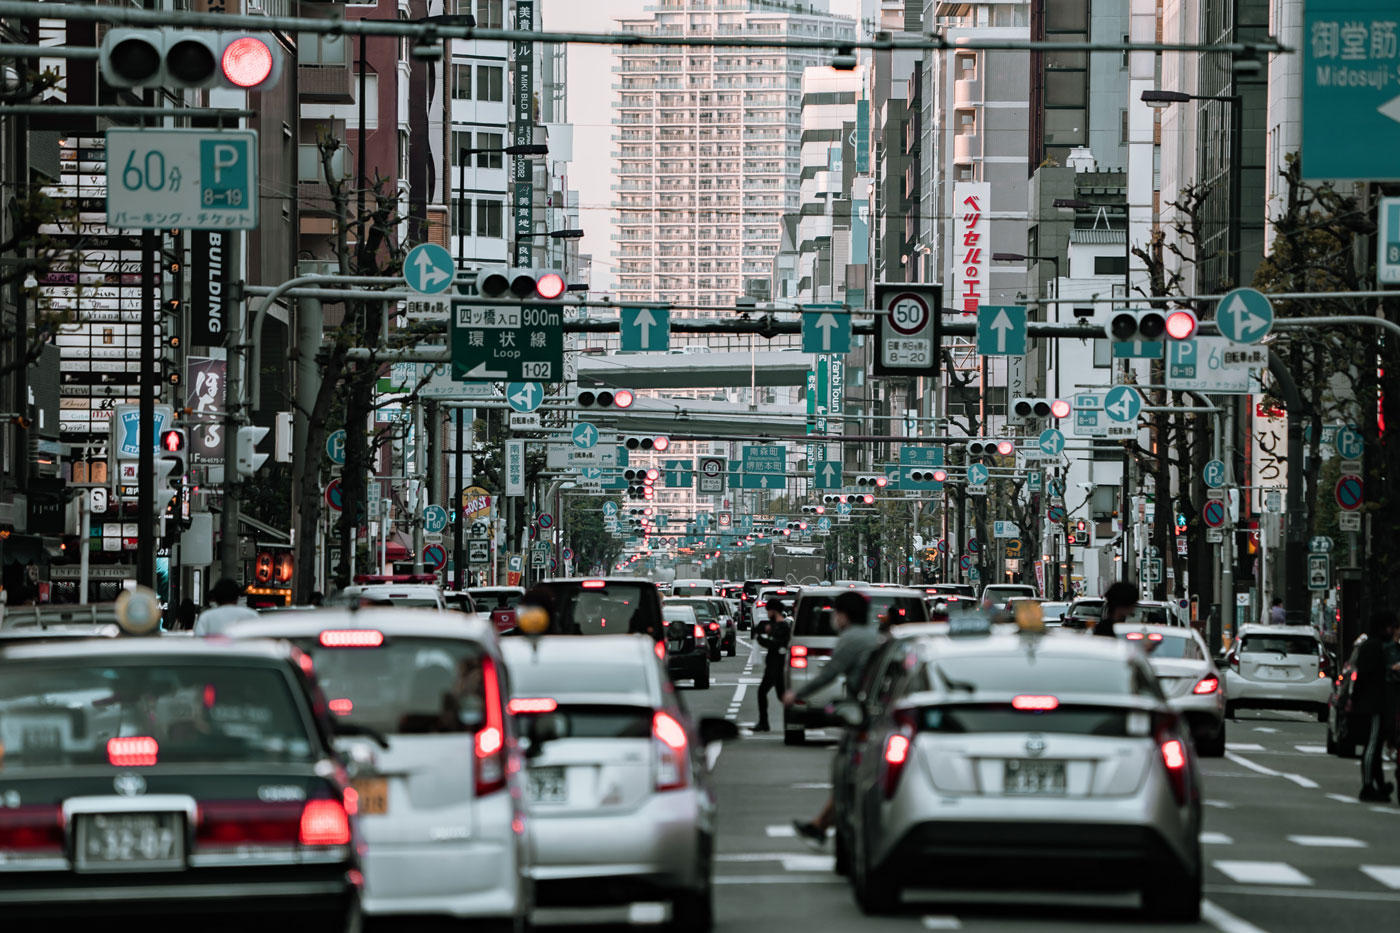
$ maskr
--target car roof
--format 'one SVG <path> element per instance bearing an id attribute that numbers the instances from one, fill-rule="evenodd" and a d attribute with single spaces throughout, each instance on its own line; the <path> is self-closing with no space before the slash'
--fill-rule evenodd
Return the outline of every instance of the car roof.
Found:
<path id="1" fill-rule="evenodd" d="M 398 636 L 463 638 L 485 641 L 494 639 L 494 628 L 477 616 L 463 613 L 444 614 L 430 609 L 379 607 L 366 607 L 357 609 L 326 609 L 238 623 L 231 628 L 229 634 L 238 639 L 308 637 L 329 629 L 371 629 Z"/>
<path id="2" fill-rule="evenodd" d="M 35 641 L 46 639 L 109 638 L 116 637 L 122 634 L 119 626 L 110 623 L 88 624 L 68 624 L 63 623 L 45 627 L 29 626 L 0 630 L 0 644 L 9 643 L 16 644 L 26 640 Z"/>
<path id="3" fill-rule="evenodd" d="M 150 658 L 156 662 L 189 658 L 203 661 L 242 660 L 280 661 L 290 657 L 291 647 L 283 643 L 267 640 L 241 642 L 235 645 L 225 638 L 192 638 L 172 639 L 144 636 L 131 636 L 118 638 L 78 639 L 47 643 L 27 643 L 0 647 L 0 661 L 84 660 L 109 658 L 123 660 Z"/>
<path id="4" fill-rule="evenodd" d="M 878 590 L 881 597 L 892 595 L 922 600 L 928 595 L 921 589 L 884 585 L 861 584 L 855 587 L 839 586 L 806 586 L 801 588 L 799 595 L 803 597 L 811 596 L 830 597 L 853 591 L 860 592 L 871 590 Z"/>
<path id="5" fill-rule="evenodd" d="M 1023 634 L 1010 625 L 998 625 L 994 623 L 989 634 L 954 635 L 947 634 L 937 639 L 939 654 L 944 657 L 995 654 L 1000 655 L 1025 654 L 1028 650 L 1027 639 L 1032 639 L 1036 656 L 1095 658 L 1129 660 L 1134 649 L 1121 639 L 1089 638 L 1078 634 L 1053 631 L 1042 634 Z"/>
<path id="6" fill-rule="evenodd" d="M 512 586 L 481 586 L 479 587 L 469 587 L 461 591 L 452 591 L 455 592 L 465 592 L 471 594 L 486 592 L 489 593 L 495 593 L 506 592 L 523 594 L 525 592 L 522 587 Z"/>
<path id="7" fill-rule="evenodd" d="M 522 638 L 501 639 L 502 654 L 508 663 L 523 657 L 534 657 L 545 663 L 574 666 L 608 660 L 636 660 L 640 668 L 646 666 L 654 656 L 655 642 L 649 636 L 629 634 L 612 634 L 583 638 L 567 635 L 547 635 L 532 639 Z"/>
<path id="8" fill-rule="evenodd" d="M 1158 633 L 1165 636 L 1180 637 L 1186 637 L 1199 636 L 1197 632 L 1189 627 L 1127 622 L 1121 622 L 1114 625 L 1114 634 L 1129 632 L 1142 632 L 1146 634 Z"/>
<path id="9" fill-rule="evenodd" d="M 552 578 L 541 581 L 541 585 L 572 584 L 581 584 L 586 581 L 601 580 L 608 584 L 616 583 L 627 584 L 643 584 L 651 586 L 657 585 L 650 580 L 642 577 L 622 576 L 580 576 L 578 577 Z"/>
<path id="10" fill-rule="evenodd" d="M 1239 637 L 1249 634 L 1294 635 L 1305 635 L 1317 639 L 1317 633 L 1309 625 L 1286 625 L 1247 623 L 1238 630 Z"/>
<path id="11" fill-rule="evenodd" d="M 411 596 L 440 596 L 442 591 L 436 584 L 410 583 L 375 583 L 373 584 L 357 584 L 346 587 L 340 592 L 349 595 L 371 595 L 384 594 L 390 592 Z"/>

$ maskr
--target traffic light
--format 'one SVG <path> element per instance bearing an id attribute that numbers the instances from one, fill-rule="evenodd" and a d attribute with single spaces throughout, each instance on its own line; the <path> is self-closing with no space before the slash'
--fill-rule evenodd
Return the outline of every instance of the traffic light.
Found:
<path id="1" fill-rule="evenodd" d="M 1108 334 L 1114 341 L 1121 342 L 1145 341 L 1150 342 L 1160 341 L 1166 329 L 1166 318 L 1161 312 L 1154 310 L 1123 310 L 1114 313 L 1108 326 Z"/>
<path id="2" fill-rule="evenodd" d="M 653 450 L 664 451 L 669 447 L 669 438 L 662 436 L 647 436 L 629 435 L 624 438 L 623 445 L 629 450 L 635 450 L 639 449 L 647 451 Z"/>
<path id="3" fill-rule="evenodd" d="M 915 482 L 945 482 L 947 479 L 947 472 L 943 469 L 939 468 L 937 469 L 915 469 L 910 471 L 909 478 Z"/>
<path id="4" fill-rule="evenodd" d="M 888 479 L 882 475 L 862 475 L 857 477 L 856 486 L 864 488 L 884 488 L 888 483 Z"/>
<path id="5" fill-rule="evenodd" d="M 1060 419 L 1068 417 L 1072 411 L 1072 406 L 1067 400 L 1043 398 L 1022 397 L 1013 399 L 1011 411 L 1013 416 L 1021 419 L 1036 418 L 1041 419 L 1049 417 Z"/>
<path id="6" fill-rule="evenodd" d="M 843 494 L 827 494 L 822 497 L 823 503 L 827 505 L 839 504 L 843 504 L 847 502 L 849 497 Z"/>
<path id="7" fill-rule="evenodd" d="M 173 472 L 177 466 L 177 461 L 163 457 L 154 461 L 154 484 L 153 517 L 157 520 L 164 518 L 168 508 L 179 490 L 171 482 Z"/>
<path id="8" fill-rule="evenodd" d="M 634 393 L 627 389 L 619 389 L 615 391 L 601 390 L 584 390 L 579 392 L 576 398 L 578 406 L 584 408 L 610 408 L 625 409 L 631 407 L 635 399 Z"/>
<path id="9" fill-rule="evenodd" d="M 1012 454 L 1015 448 L 1014 441 L 1007 439 L 978 438 L 967 442 L 965 446 L 967 454 L 972 458 L 989 457 L 995 455 L 1007 456 Z"/>
<path id="10" fill-rule="evenodd" d="M 489 298 L 505 298 L 514 297 L 523 300 L 539 299 L 552 300 L 560 298 L 567 289 L 567 284 L 559 271 L 548 269 L 511 268 L 487 272 L 478 278 L 477 287 L 482 295 Z"/>
<path id="11" fill-rule="evenodd" d="M 1186 309 L 1177 309 L 1169 312 L 1166 317 L 1165 324 L 1165 331 L 1168 337 L 1175 340 L 1184 340 L 1194 336 L 1198 327 L 1198 319 L 1194 312 Z"/>
<path id="12" fill-rule="evenodd" d="M 156 87 L 171 89 L 222 87 L 259 92 L 271 89 L 280 81 L 283 64 L 282 49 L 270 35 L 232 31 L 197 31 L 163 27 L 159 28 L 115 28 L 108 31 L 99 50 L 99 68 L 108 85 L 121 88 Z"/>
<path id="13" fill-rule="evenodd" d="M 160 458 L 173 461 L 172 476 L 183 477 L 188 471 L 188 438 L 187 431 L 182 428 L 173 428 L 163 431 L 160 437 Z"/>
<path id="14" fill-rule="evenodd" d="M 269 457 L 256 451 L 257 444 L 270 432 L 268 427 L 247 426 L 238 428 L 235 451 L 235 469 L 240 478 L 251 478 Z"/>

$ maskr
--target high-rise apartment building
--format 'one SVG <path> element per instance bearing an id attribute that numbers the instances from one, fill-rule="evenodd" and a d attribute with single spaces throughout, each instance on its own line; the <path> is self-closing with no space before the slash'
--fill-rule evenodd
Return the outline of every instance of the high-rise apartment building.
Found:
<path id="1" fill-rule="evenodd" d="M 621 300 L 663 300 L 682 305 L 730 306 L 740 296 L 769 300 L 772 262 L 779 249 L 782 215 L 799 207 L 802 72 L 806 67 L 827 64 L 827 54 L 816 50 L 650 46 L 616 50 L 614 184 L 617 297 Z M 800 4 L 767 4 L 757 0 L 662 0 L 644 18 L 619 20 L 621 31 L 650 35 L 855 38 L 855 21 L 830 14 L 826 0 Z"/>

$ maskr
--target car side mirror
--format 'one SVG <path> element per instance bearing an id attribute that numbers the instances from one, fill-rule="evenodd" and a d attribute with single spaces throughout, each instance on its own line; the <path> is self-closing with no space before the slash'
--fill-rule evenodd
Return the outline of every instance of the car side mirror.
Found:
<path id="1" fill-rule="evenodd" d="M 738 725 L 731 720 L 715 718 L 703 718 L 699 724 L 699 733 L 702 744 L 707 745 L 713 742 L 720 742 L 732 740 L 739 737 Z"/>

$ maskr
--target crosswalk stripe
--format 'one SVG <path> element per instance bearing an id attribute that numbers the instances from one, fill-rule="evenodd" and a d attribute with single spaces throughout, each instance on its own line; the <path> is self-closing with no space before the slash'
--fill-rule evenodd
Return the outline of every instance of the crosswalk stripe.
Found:
<path id="1" fill-rule="evenodd" d="M 1314 883 L 1311 878 L 1286 863 L 1280 862 L 1236 860 L 1213 861 L 1214 867 L 1237 882 L 1249 884 L 1284 885 L 1310 886 Z"/>
<path id="2" fill-rule="evenodd" d="M 1300 752 L 1308 754 L 1327 754 L 1327 750 L 1325 746 L 1321 745 L 1295 745 L 1295 749 Z"/>
<path id="3" fill-rule="evenodd" d="M 770 825 L 765 827 L 766 835 L 770 838 L 790 838 L 796 836 L 796 831 L 794 827 L 790 825 Z"/>
<path id="4" fill-rule="evenodd" d="M 1393 890 L 1400 890 L 1400 866 L 1381 866 L 1363 865 L 1359 867 L 1363 872 L 1381 884 Z"/>
<path id="5" fill-rule="evenodd" d="M 1223 933 L 1265 933 L 1262 929 L 1234 915 L 1210 901 L 1202 901 L 1201 908 L 1202 919 Z"/>
<path id="6" fill-rule="evenodd" d="M 1240 743 L 1226 742 L 1226 749 L 1233 751 L 1263 751 L 1263 746 L 1259 744 L 1249 743 Z"/>
<path id="7" fill-rule="evenodd" d="M 956 917 L 948 916 L 924 916 L 922 919 L 922 925 L 925 930 L 958 930 L 962 929 L 960 920 Z"/>
<path id="8" fill-rule="evenodd" d="M 1307 847 L 1342 848 L 1367 848 L 1367 843 L 1361 840 L 1347 837 L 1303 835 L 1291 835 L 1286 838 L 1294 844 Z"/>
<path id="9" fill-rule="evenodd" d="M 1198 837 L 1202 845 L 1229 845 L 1234 843 L 1233 838 L 1221 832 L 1201 832 Z"/>
<path id="10" fill-rule="evenodd" d="M 1344 803 L 1353 804 L 1359 802 L 1356 797 L 1333 793 L 1329 793 L 1324 796 L 1332 800 Z"/>

